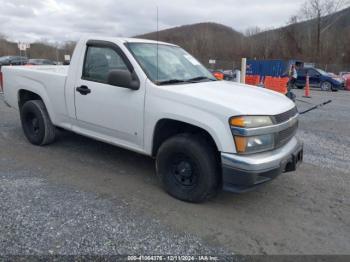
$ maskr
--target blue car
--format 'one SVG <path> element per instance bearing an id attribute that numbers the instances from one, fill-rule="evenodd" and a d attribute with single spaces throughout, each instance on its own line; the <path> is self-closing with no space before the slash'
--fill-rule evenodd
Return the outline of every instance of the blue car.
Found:
<path id="1" fill-rule="evenodd" d="M 338 78 L 333 77 L 332 75 L 320 69 L 314 68 L 302 68 L 297 71 L 298 75 L 297 79 L 295 83 L 295 87 L 302 89 L 305 87 L 306 83 L 306 77 L 307 73 L 309 75 L 309 79 L 310 87 L 314 87 L 319 88 L 324 91 L 336 91 L 340 89 L 343 89 L 344 85 L 344 81 L 343 81 Z"/>

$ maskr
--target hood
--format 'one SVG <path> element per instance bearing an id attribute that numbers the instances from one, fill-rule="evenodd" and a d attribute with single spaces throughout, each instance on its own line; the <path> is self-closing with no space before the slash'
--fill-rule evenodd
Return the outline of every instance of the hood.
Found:
<path id="1" fill-rule="evenodd" d="M 339 83 L 343 83 L 344 81 L 344 79 L 342 77 L 338 76 L 331 76 L 332 79 L 339 82 Z"/>
<path id="2" fill-rule="evenodd" d="M 171 94 L 172 92 L 171 99 L 179 99 L 182 103 L 191 104 L 208 111 L 217 110 L 222 113 L 224 109 L 228 114 L 232 115 L 276 115 L 287 111 L 295 107 L 294 103 L 284 95 L 264 88 L 226 81 L 216 81 L 214 82 L 206 82 L 189 84 L 164 86 Z"/>

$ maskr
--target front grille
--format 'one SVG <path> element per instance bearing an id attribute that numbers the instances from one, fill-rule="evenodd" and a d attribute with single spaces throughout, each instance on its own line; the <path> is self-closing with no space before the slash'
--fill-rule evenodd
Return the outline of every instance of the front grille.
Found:
<path id="1" fill-rule="evenodd" d="M 294 125 L 286 129 L 281 131 L 276 134 L 276 146 L 277 148 L 282 146 L 288 143 L 290 140 L 296 133 L 298 127 L 298 123 L 297 121 Z"/>
<path id="2" fill-rule="evenodd" d="M 286 112 L 274 116 L 276 123 L 277 124 L 279 124 L 287 121 L 291 118 L 295 116 L 298 112 L 297 108 L 295 106 L 294 108 Z"/>

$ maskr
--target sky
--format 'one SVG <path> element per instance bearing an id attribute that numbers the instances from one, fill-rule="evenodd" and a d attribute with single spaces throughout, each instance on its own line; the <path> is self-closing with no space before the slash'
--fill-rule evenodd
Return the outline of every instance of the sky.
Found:
<path id="1" fill-rule="evenodd" d="M 122 36 L 127 37 L 155 31 L 157 27 L 156 16 L 157 5 L 159 12 L 159 26 L 160 30 L 182 25 L 203 22 L 215 22 L 224 24 L 242 32 L 249 28 L 257 26 L 261 28 L 271 28 L 285 25 L 291 16 L 299 12 L 301 4 L 306 0 L 295 0 L 291 1 L 279 0 L 251 0 L 247 1 L 233 0 L 129 0 L 97 0 L 93 1 L 87 0 L 0 0 L 0 33 L 13 41 L 31 42 L 38 41 L 58 42 L 76 40 L 83 35 Z"/>

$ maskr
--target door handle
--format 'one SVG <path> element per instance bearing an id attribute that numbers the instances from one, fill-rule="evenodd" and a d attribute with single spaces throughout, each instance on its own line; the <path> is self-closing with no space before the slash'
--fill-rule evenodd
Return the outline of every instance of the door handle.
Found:
<path id="1" fill-rule="evenodd" d="M 87 94 L 91 93 L 91 88 L 90 90 L 87 86 L 83 85 L 81 86 L 76 88 L 76 91 L 83 95 L 87 95 Z"/>

